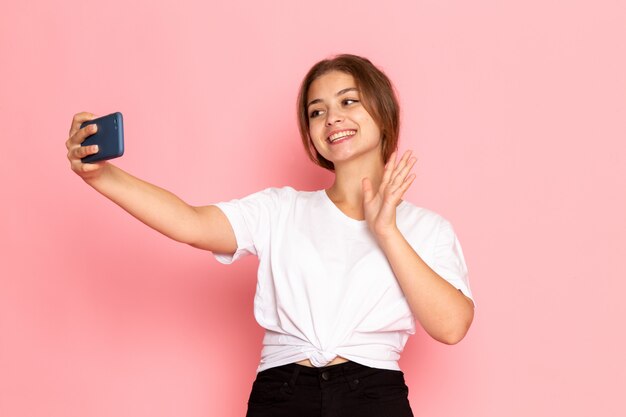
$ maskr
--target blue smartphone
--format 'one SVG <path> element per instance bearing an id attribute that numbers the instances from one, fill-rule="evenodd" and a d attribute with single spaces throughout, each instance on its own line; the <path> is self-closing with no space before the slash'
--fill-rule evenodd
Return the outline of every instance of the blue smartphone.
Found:
<path id="1" fill-rule="evenodd" d="M 80 127 L 83 128 L 91 124 L 97 124 L 97 132 L 86 138 L 81 145 L 83 146 L 98 145 L 99 151 L 95 154 L 89 155 L 80 160 L 84 163 L 91 163 L 116 158 L 122 156 L 124 152 L 123 118 L 121 112 L 117 112 L 82 123 Z"/>

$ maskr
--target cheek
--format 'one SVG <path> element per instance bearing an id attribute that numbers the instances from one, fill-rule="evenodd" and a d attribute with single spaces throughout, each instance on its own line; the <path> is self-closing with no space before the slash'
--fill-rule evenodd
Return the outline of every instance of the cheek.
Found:
<path id="1" fill-rule="evenodd" d="M 364 125 L 367 126 L 368 131 L 372 137 L 375 137 L 380 139 L 382 137 L 381 130 L 378 126 L 373 120 L 369 119 L 370 120 L 364 121 Z"/>
<path id="2" fill-rule="evenodd" d="M 314 147 L 319 153 L 323 155 L 325 153 L 324 148 L 325 139 L 323 136 L 324 130 L 324 126 L 318 126 L 315 124 L 310 124 L 309 129 L 309 134 L 310 140 Z"/>
<path id="3" fill-rule="evenodd" d="M 355 116 L 355 120 L 359 123 L 360 126 L 365 127 L 372 132 L 380 132 L 380 129 L 372 116 L 362 107 L 361 112 L 360 112 Z"/>
<path id="4" fill-rule="evenodd" d="M 380 138 L 381 136 L 382 138 L 382 131 L 376 122 L 370 117 L 369 119 L 369 123 L 371 131 L 375 133 L 374 134 Z"/>
<path id="5" fill-rule="evenodd" d="M 321 125 L 314 120 L 309 124 L 309 134 L 311 138 L 314 142 L 318 140 L 322 134 L 324 129 Z"/>

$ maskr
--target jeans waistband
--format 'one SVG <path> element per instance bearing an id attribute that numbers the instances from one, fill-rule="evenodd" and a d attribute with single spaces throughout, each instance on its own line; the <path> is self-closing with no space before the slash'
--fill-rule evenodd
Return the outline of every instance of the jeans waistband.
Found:
<path id="1" fill-rule="evenodd" d="M 360 379 L 379 372 L 401 372 L 373 368 L 350 361 L 339 364 L 317 368 L 300 365 L 294 363 L 268 369 L 262 372 L 272 373 L 286 382 L 292 387 L 296 385 L 313 386 L 325 386 L 343 383 L 347 383 L 353 388 L 358 384 Z"/>

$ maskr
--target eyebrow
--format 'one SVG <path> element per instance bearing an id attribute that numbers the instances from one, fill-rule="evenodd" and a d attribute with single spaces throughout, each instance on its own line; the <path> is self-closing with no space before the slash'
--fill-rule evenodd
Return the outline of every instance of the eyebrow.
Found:
<path id="1" fill-rule="evenodd" d="M 338 92 L 337 92 L 335 96 L 340 96 L 350 91 L 360 91 L 355 87 L 349 87 L 344 89 L 343 89 Z M 322 102 L 322 99 L 321 99 L 317 98 L 319 99 L 315 99 L 308 103 L 306 107 L 307 108 L 313 104 L 317 103 Z"/>

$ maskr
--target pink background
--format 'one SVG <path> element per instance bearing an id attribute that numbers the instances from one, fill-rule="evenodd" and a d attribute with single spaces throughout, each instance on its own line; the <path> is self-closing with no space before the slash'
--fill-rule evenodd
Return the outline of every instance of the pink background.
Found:
<path id="1" fill-rule="evenodd" d="M 327 187 L 330 176 L 308 162 L 299 144 L 294 111 L 297 86 L 311 64 L 334 53 L 349 52 L 367 56 L 387 72 L 399 91 L 403 112 L 401 147 L 418 153 L 417 178 L 407 199 L 438 212 L 451 220 L 463 245 L 478 306 L 474 324 L 465 340 L 453 347 L 439 344 L 420 332 L 410 340 L 402 360 L 416 416 L 474 416 L 487 417 L 624 415 L 626 279 L 626 5 L 617 1 L 416 1 L 392 2 L 349 0 L 229 2 L 173 1 L 68 1 L 61 3 L 41 1 L 4 2 L 0 16 L 1 233 L 0 292 L 0 413 L 1 417 L 134 416 L 243 416 L 259 356 L 262 333 L 252 318 L 256 260 L 251 258 L 229 267 L 220 265 L 208 254 L 174 242 L 145 227 L 81 182 L 69 169 L 64 144 L 73 114 L 85 110 L 102 115 L 119 110 L 125 115 L 126 154 L 117 165 L 174 192 L 195 205 L 239 197 L 269 186 L 291 185 L 305 190 Z"/>

